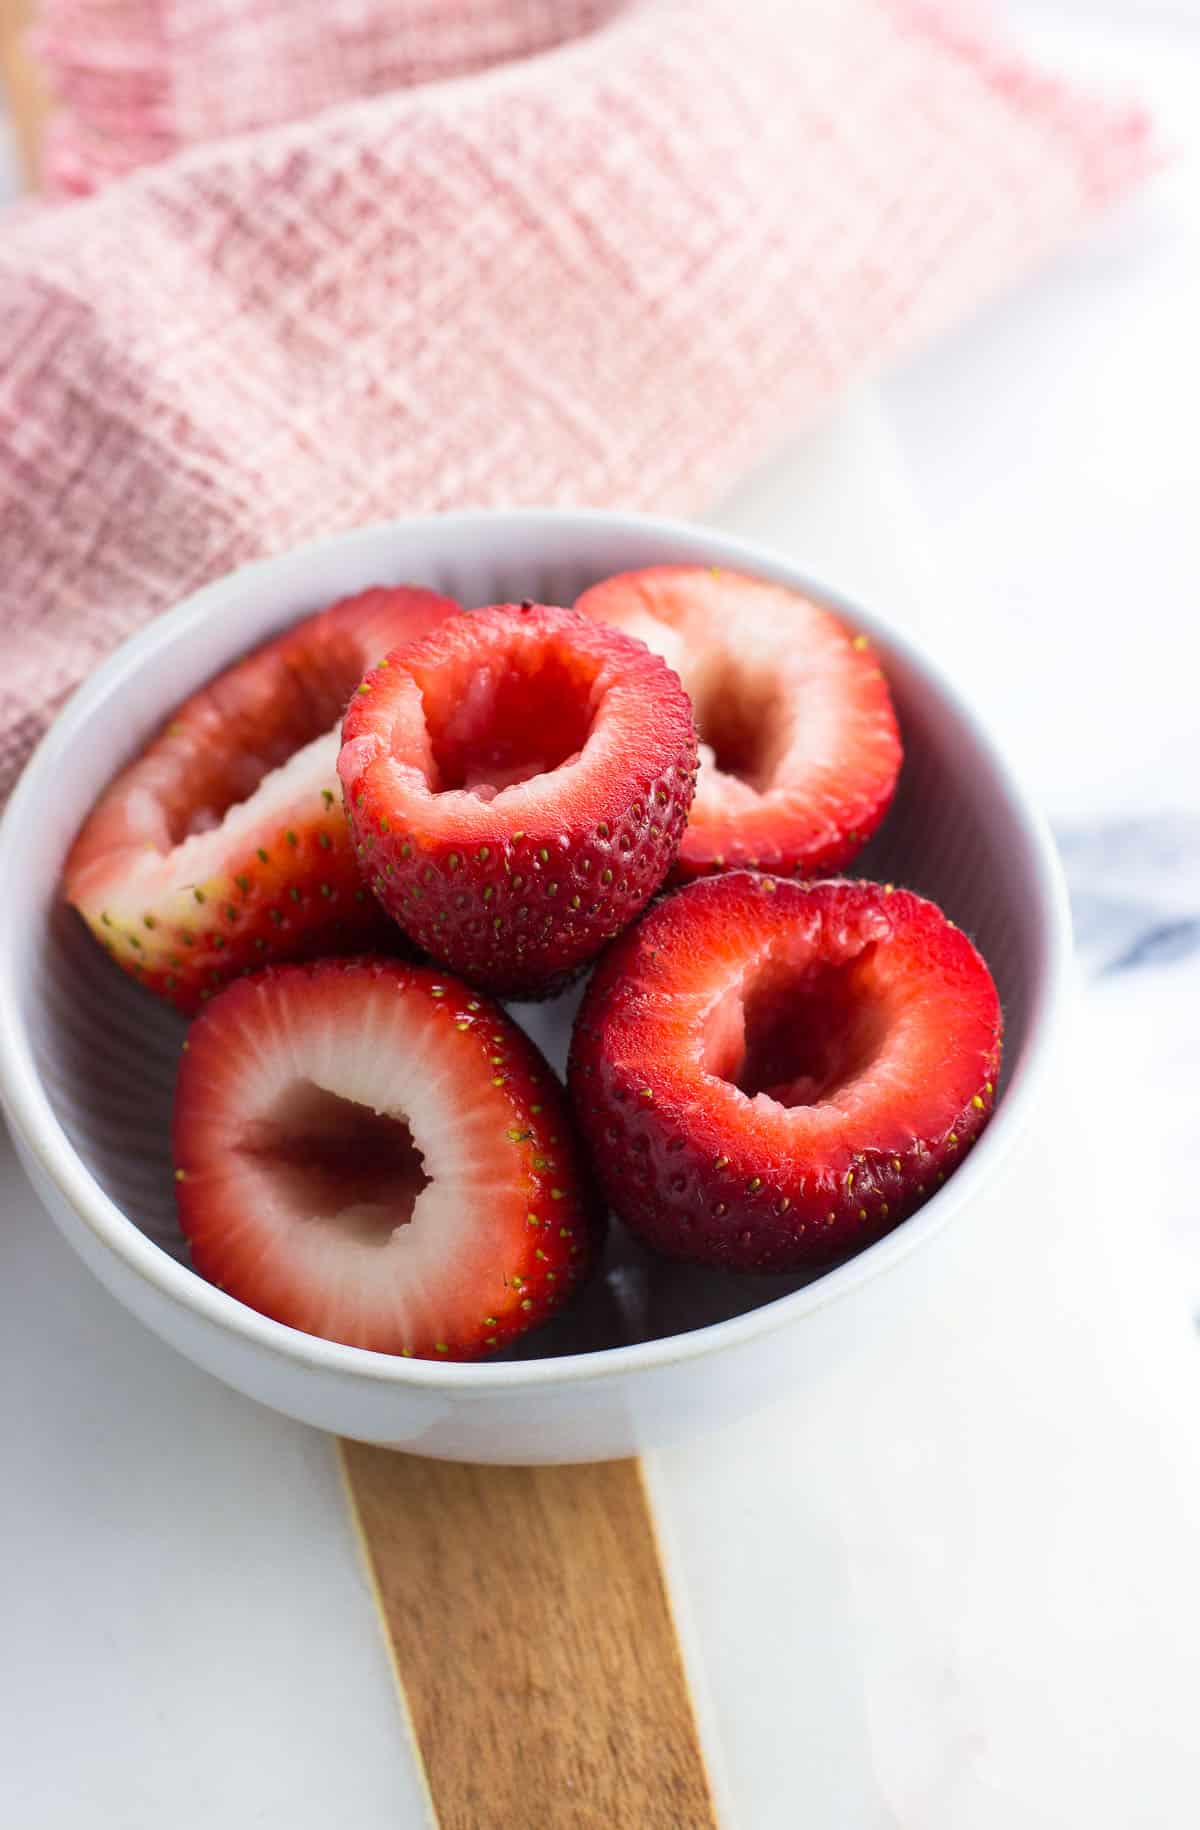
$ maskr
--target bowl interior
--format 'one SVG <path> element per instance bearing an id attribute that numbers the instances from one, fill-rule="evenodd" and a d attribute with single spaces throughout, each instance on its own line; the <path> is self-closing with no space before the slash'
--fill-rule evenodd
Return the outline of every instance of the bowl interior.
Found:
<path id="1" fill-rule="evenodd" d="M 526 597 L 566 603 L 599 577 L 635 565 L 689 558 L 738 565 L 804 584 L 789 568 L 704 531 L 578 516 L 523 515 L 432 518 L 368 530 L 243 571 L 198 595 L 125 647 L 70 707 L 36 762 L 39 793 L 14 806 L 4 844 L 33 862 L 33 895 L 16 911 L 6 965 L 7 979 L 54 1114 L 81 1162 L 118 1208 L 163 1252 L 185 1264 L 188 1258 L 175 1216 L 168 1141 L 173 1082 L 184 1026 L 111 966 L 55 892 L 66 848 L 100 787 L 177 702 L 220 666 L 290 621 L 345 592 L 381 582 L 422 582 L 472 605 Z M 1044 913 L 1030 893 L 1033 842 L 999 764 L 970 721 L 901 641 L 872 618 L 818 591 L 880 647 L 904 733 L 905 763 L 898 797 L 877 839 L 856 865 L 856 873 L 906 885 L 936 900 L 976 941 L 996 977 L 1005 1012 L 1006 1049 L 1001 1098 L 1024 1059 L 1045 964 Z M 576 1309 L 529 1339 L 522 1357 L 560 1356 L 681 1332 L 752 1309 L 796 1288 L 804 1279 L 705 1275 L 653 1261 L 614 1227 L 606 1276 Z M 547 1007 L 517 1007 L 514 1013 L 562 1069 L 576 994 Z"/>

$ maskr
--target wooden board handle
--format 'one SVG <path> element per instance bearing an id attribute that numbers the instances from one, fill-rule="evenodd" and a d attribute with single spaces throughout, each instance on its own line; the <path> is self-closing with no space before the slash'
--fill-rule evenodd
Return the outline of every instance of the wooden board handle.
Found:
<path id="1" fill-rule="evenodd" d="M 354 1443 L 342 1444 L 344 1469 L 441 1830 L 714 1830 L 716 1820 L 639 1466 L 635 1461 L 535 1468 L 484 1467 L 426 1460 Z"/>
<path id="2" fill-rule="evenodd" d="M 26 36 L 32 13 L 31 0 L 0 0 L 0 102 L 8 109 L 25 185 L 32 189 L 39 169 L 42 133 L 46 108 L 46 97 L 41 75 L 27 48 Z"/>

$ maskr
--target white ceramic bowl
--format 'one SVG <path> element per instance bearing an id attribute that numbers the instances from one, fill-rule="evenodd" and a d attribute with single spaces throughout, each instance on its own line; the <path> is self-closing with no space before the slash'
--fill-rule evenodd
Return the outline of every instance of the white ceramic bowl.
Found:
<path id="1" fill-rule="evenodd" d="M 256 1399 L 328 1430 L 447 1458 L 513 1462 L 597 1459 L 628 1454 L 741 1412 L 822 1371 L 894 1310 L 899 1265 L 975 1204 L 1033 1109 L 1066 979 L 1070 929 L 1057 861 L 1047 831 L 986 734 L 932 665 L 881 619 L 839 600 L 766 551 L 680 523 L 603 513 L 524 511 L 404 519 L 324 541 L 241 571 L 194 595 L 122 647 L 70 701 L 30 763 L 0 829 L 5 918 L 0 937 L 0 1092 L 27 1172 L 67 1237 L 117 1299 L 188 1357 Z M 902 723 L 907 756 L 897 802 L 858 870 L 929 893 L 976 939 L 995 973 L 1006 1013 L 1006 1057 L 997 1111 L 978 1147 L 919 1213 L 857 1257 L 813 1280 L 734 1279 L 652 1263 L 617 1231 L 607 1273 L 577 1312 L 531 1338 L 521 1357 L 478 1365 L 424 1363 L 332 1344 L 268 1320 L 194 1274 L 175 1221 L 167 1129 L 181 1024 L 110 967 L 57 894 L 66 849 L 99 790 L 180 699 L 248 648 L 334 597 L 377 583 L 419 581 L 472 605 L 527 597 L 569 604 L 582 587 L 614 571 L 671 560 L 744 568 L 815 591 L 878 642 Z M 562 1065 L 569 1009 L 533 1010 L 527 1024 Z"/>

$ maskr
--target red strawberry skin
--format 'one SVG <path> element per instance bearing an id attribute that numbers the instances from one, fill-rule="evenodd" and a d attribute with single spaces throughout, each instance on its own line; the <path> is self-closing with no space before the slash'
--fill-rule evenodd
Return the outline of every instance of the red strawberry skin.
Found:
<path id="1" fill-rule="evenodd" d="M 576 605 L 585 614 L 636 635 L 677 670 L 693 702 L 700 740 L 700 767 L 696 794 L 673 873 L 676 882 L 723 869 L 747 868 L 803 877 L 831 874 L 847 865 L 878 828 L 893 796 L 903 753 L 887 682 L 868 637 L 845 628 L 832 612 L 798 591 L 723 568 L 671 564 L 618 575 L 585 591 Z"/>
<path id="2" fill-rule="evenodd" d="M 346 714 L 339 771 L 362 868 L 381 902 L 416 945 L 498 996 L 544 997 L 560 988 L 644 907 L 669 870 L 692 802 L 696 756 L 692 711 L 676 676 L 644 646 L 568 610 L 528 605 L 498 606 L 453 618 L 368 673 Z"/>
<path id="3" fill-rule="evenodd" d="M 178 1077 L 173 1132 L 179 1214 L 197 1271 L 241 1301 L 286 1325 L 350 1345 L 403 1356 L 470 1360 L 503 1348 L 562 1306 L 595 1263 L 602 1230 L 574 1142 L 563 1090 L 538 1050 L 496 1005 L 435 968 L 388 959 L 366 958 L 270 968 L 235 982 L 212 1000 L 190 1029 Z"/>
<path id="4" fill-rule="evenodd" d="M 364 668 L 397 642 L 433 628 L 458 605 L 421 588 L 378 588 L 357 595 L 307 619 L 236 663 L 181 706 L 143 752 L 106 790 L 76 839 L 64 872 L 64 891 L 119 966 L 188 1015 L 237 973 L 277 960 L 394 944 L 395 935 L 362 883 L 344 816 L 336 773 L 337 723 Z"/>
<path id="5" fill-rule="evenodd" d="M 795 1270 L 840 1258 L 886 1233 L 934 1193 L 970 1148 L 991 1115 L 1000 1060 L 1002 1016 L 992 976 L 971 942 L 928 901 L 890 886 L 836 880 L 805 885 L 741 871 L 694 882 L 657 905 L 607 953 L 588 987 L 573 1035 L 568 1081 L 577 1118 L 612 1206 L 633 1231 L 665 1255 L 739 1270 Z"/>

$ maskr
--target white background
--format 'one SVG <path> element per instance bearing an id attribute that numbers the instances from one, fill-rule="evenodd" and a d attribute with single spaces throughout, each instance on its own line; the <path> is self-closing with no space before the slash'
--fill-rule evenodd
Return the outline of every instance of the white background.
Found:
<path id="1" fill-rule="evenodd" d="M 1006 1207 L 989 1220 L 989 1259 L 961 1246 L 954 1303 L 931 1296 L 928 1337 L 878 1384 L 870 1356 L 841 1385 L 773 1409 L 742 1430 L 657 1459 L 652 1472 L 691 1661 L 729 1821 L 749 1830 L 936 1830 L 1173 1827 L 1193 1818 L 1200 1779 L 1195 1717 L 1200 1616 L 1194 1548 L 1200 1513 L 1192 1311 L 1200 1304 L 1197 958 L 1183 943 L 1143 970 L 1101 971 L 1163 923 L 1184 927 L 1197 911 L 1200 418 L 1200 18 L 1191 6 L 1064 3 L 1008 7 L 1025 39 L 1066 67 L 1150 100 L 1179 149 L 1174 168 L 1040 275 L 816 429 L 716 517 L 794 552 L 808 568 L 906 618 L 938 648 L 1011 744 L 1068 839 L 1092 972 L 1065 1089 Z M 36 1830 L 416 1825 L 421 1806 L 328 1443 L 229 1394 L 140 1332 L 87 1277 L 44 1220 L 0 1145 L 0 1647 L 0 1823 Z"/>

